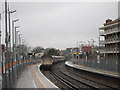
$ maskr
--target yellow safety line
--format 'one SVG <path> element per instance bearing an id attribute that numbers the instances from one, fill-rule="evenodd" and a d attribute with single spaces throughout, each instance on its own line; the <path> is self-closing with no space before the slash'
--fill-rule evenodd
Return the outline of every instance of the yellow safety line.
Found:
<path id="1" fill-rule="evenodd" d="M 32 71 L 33 80 L 35 80 L 36 76 L 35 78 L 35 73 L 36 72 Z M 36 82 L 35 83 L 37 88 L 39 87 L 37 85 Z"/>
<path id="2" fill-rule="evenodd" d="M 33 66 L 32 68 L 32 73 L 34 78 L 37 78 L 34 76 L 38 76 L 37 77 L 44 88 L 46 88 L 46 90 L 47 90 L 47 88 L 43 82 L 39 77 L 37 73 L 34 71 L 33 70 Z M 37 85 L 36 84 L 36 86 L 37 86 Z"/>
<path id="3" fill-rule="evenodd" d="M 47 88 L 46 86 L 41 79 L 39 77 L 37 73 L 36 74 L 39 80 L 44 87 L 44 88 L 48 89 Z"/>

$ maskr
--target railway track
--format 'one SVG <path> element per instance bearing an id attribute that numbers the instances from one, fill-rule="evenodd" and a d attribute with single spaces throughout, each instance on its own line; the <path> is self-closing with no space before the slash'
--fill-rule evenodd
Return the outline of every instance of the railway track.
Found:
<path id="1" fill-rule="evenodd" d="M 61 71 L 61 73 L 64 73 L 62 74 L 69 76 L 67 77 L 73 78 L 73 77 L 78 79 L 79 80 L 81 80 L 81 82 L 88 82 L 88 84 L 92 85 L 97 88 L 106 88 L 114 90 L 115 89 L 119 89 L 119 85 L 118 87 L 119 82 L 117 82 L 113 84 L 114 83 L 109 83 L 109 81 L 106 81 L 108 77 L 104 76 L 101 77 L 105 77 L 104 78 L 100 80 L 98 77 L 94 77 L 94 78 L 90 76 L 90 78 L 87 74 L 87 76 L 79 75 L 79 73 L 75 73 L 74 71 L 74 73 L 70 70 L 66 72 L 69 72 L 69 74 L 68 74 L 65 72 Z M 120 81 L 118 80 L 116 79 L 116 81 Z M 113 81 L 112 78 L 111 81 Z M 105 79 L 106 79 L 106 80 L 105 81 Z M 114 81 L 115 81 L 115 80 L 114 79 Z M 71 77 L 71 76 L 72 76 L 72 77 Z"/>
<path id="2" fill-rule="evenodd" d="M 52 75 L 58 80 L 65 85 L 70 89 L 75 90 L 79 90 L 79 87 L 76 86 L 62 77 L 57 74 L 53 72 L 52 71 Z"/>
<path id="3" fill-rule="evenodd" d="M 66 76 L 75 80 L 88 86 L 91 88 L 100 90 L 105 89 L 114 90 L 118 89 L 111 86 L 104 84 L 103 83 L 90 80 L 83 77 L 80 77 L 80 76 L 76 78 L 76 76 L 72 74 L 71 75 L 66 73 L 60 72 L 62 73 Z M 74 76 L 74 77 L 73 78 L 73 76 Z"/>
<path id="4" fill-rule="evenodd" d="M 59 62 L 61 63 L 54 64 L 51 71 L 50 70 L 51 75 L 66 86 L 67 86 L 68 89 L 77 90 L 89 89 L 94 90 L 102 90 L 104 89 L 115 90 L 119 88 L 115 87 L 109 85 L 104 84 L 106 83 L 96 81 L 89 79 L 87 78 L 89 77 L 86 78 L 81 75 L 81 76 L 77 74 L 74 72 L 73 71 L 75 70 L 68 70 L 64 64 L 64 62 Z"/>
<path id="5" fill-rule="evenodd" d="M 100 88 L 95 85 L 92 84 L 94 83 L 89 83 L 87 79 L 86 81 L 82 79 L 83 80 L 81 80 L 77 78 L 73 77 L 74 76 L 69 73 L 65 71 L 68 71 L 64 69 L 65 70 L 61 69 L 63 70 L 59 69 L 56 70 L 55 68 L 59 68 L 59 67 L 58 63 L 57 65 L 54 65 L 52 71 L 53 75 L 56 77 L 57 77 L 58 80 L 62 81 L 62 83 L 65 83 L 68 87 L 69 88 L 76 90 L 89 89 L 96 90 L 100 90 Z M 63 73 L 63 71 L 65 72 L 67 73 Z M 61 64 L 60 62 L 59 64 Z"/>

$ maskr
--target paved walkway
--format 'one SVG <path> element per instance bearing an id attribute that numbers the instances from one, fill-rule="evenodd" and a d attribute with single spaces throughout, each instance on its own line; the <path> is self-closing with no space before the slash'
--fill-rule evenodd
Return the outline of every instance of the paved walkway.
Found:
<path id="1" fill-rule="evenodd" d="M 35 90 L 37 90 L 37 88 L 43 88 L 45 89 L 52 88 L 60 89 L 56 86 L 42 74 L 39 69 L 40 65 L 41 64 L 34 64 L 36 65 L 32 65 L 27 67 L 26 68 L 22 74 L 21 75 L 16 84 L 16 87 L 14 88 L 36 88 Z"/>

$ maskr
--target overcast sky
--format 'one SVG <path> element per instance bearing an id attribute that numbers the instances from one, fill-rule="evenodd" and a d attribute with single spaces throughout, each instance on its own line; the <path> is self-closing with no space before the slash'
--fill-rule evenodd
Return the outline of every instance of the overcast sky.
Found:
<path id="1" fill-rule="evenodd" d="M 20 20 L 15 24 L 21 26 L 18 30 L 23 34 L 23 36 L 29 44 L 29 45 L 34 47 L 39 46 L 41 46 L 45 48 L 50 47 L 54 48 L 63 49 L 77 46 L 77 42 L 79 41 L 88 42 L 88 39 L 90 42 L 92 38 L 93 39 L 97 42 L 98 42 L 99 30 L 100 27 L 102 27 L 105 20 L 109 18 L 114 20 L 118 18 L 118 3 L 116 2 L 12 2 L 8 4 L 10 4 L 10 8 L 11 10 L 15 10 L 16 8 L 17 12 L 13 15 L 11 15 L 11 20 L 19 18 Z"/>

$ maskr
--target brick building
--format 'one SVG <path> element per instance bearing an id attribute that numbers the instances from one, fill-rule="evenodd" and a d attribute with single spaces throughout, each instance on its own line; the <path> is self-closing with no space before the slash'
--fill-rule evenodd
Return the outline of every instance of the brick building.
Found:
<path id="1" fill-rule="evenodd" d="M 81 51 L 86 52 L 92 52 L 92 47 L 90 46 L 82 46 L 81 49 Z"/>

